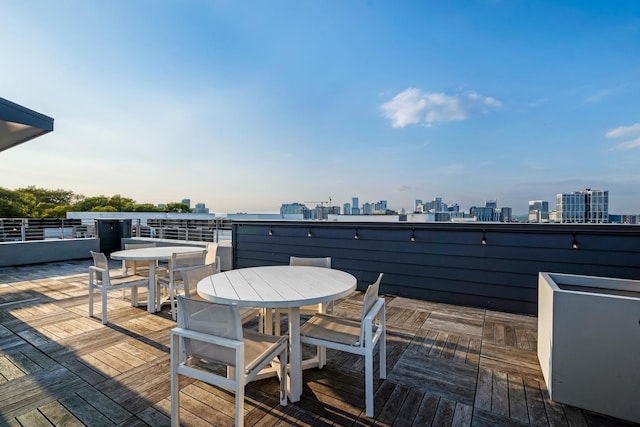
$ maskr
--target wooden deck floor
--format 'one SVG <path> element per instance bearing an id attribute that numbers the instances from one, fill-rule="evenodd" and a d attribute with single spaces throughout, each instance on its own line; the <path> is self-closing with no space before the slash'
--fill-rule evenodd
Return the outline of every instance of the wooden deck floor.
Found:
<path id="1" fill-rule="evenodd" d="M 375 381 L 375 419 L 367 418 L 364 412 L 363 359 L 328 350 L 328 367 L 305 371 L 303 396 L 300 402 L 280 407 L 277 398 L 278 385 L 275 379 L 254 382 L 247 389 L 245 412 L 247 425 L 275 426 L 340 425 L 492 426 L 497 425 L 608 426 L 631 425 L 622 421 L 550 401 L 536 356 L 536 317 L 531 317 L 387 296 L 387 324 L 388 378 Z M 169 425 L 169 330 L 176 325 L 165 312 L 150 316 L 143 308 L 132 308 L 119 291 L 111 293 L 109 301 L 109 323 L 103 326 L 98 318 L 88 318 L 87 261 L 0 269 L 0 425 L 54 426 L 158 426 Z M 182 381 L 182 424 L 195 425 L 233 425 L 233 394 L 189 379 Z M 362 293 L 355 293 L 335 306 L 336 312 L 359 316 Z"/>

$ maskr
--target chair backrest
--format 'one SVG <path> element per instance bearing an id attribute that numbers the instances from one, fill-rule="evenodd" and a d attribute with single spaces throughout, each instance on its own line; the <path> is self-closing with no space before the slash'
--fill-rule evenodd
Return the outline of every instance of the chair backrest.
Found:
<path id="1" fill-rule="evenodd" d="M 199 250 L 197 251 L 188 252 L 182 253 L 175 253 L 172 255 L 171 266 L 172 270 L 198 266 L 206 264 L 205 263 L 206 250 Z"/>
<path id="2" fill-rule="evenodd" d="M 220 304 L 186 298 L 178 294 L 177 298 L 178 308 L 178 327 L 216 337 L 220 337 L 238 341 L 243 341 L 243 334 L 239 310 L 237 305 Z M 235 352 L 231 349 L 210 343 L 184 338 L 186 357 L 196 357 L 211 361 L 216 361 L 235 366 Z"/>
<path id="3" fill-rule="evenodd" d="M 91 254 L 93 258 L 95 268 L 96 267 L 102 269 L 108 270 L 108 261 L 104 253 L 94 252 L 95 251 L 90 251 Z"/>
<path id="4" fill-rule="evenodd" d="M 217 262 L 216 260 L 218 245 L 217 243 L 208 243 L 207 246 L 207 251 L 205 260 L 205 264 L 213 264 Z"/>
<path id="5" fill-rule="evenodd" d="M 367 288 L 363 301 L 361 317 L 361 322 L 364 322 L 365 318 L 369 312 L 378 300 L 379 288 L 380 283 L 384 273 L 380 273 L 376 281 Z M 360 336 L 360 345 L 363 345 L 364 341 L 364 328 L 361 327 Z"/>
<path id="6" fill-rule="evenodd" d="M 294 266 L 311 266 L 331 268 L 331 257 L 316 257 L 312 258 L 304 257 L 299 257 L 291 256 L 289 265 Z"/>
<path id="7" fill-rule="evenodd" d="M 194 298 L 197 294 L 197 283 L 205 277 L 215 274 L 217 272 L 213 265 L 209 264 L 204 265 L 204 266 L 188 270 L 184 272 L 183 276 L 185 288 L 185 295 L 189 298 Z"/>
<path id="8" fill-rule="evenodd" d="M 155 243 L 125 243 L 125 250 L 132 249 L 138 249 L 156 247 Z"/>

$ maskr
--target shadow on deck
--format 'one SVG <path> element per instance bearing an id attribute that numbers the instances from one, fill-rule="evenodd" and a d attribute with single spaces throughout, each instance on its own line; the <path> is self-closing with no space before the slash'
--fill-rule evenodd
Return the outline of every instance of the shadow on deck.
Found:
<path id="1" fill-rule="evenodd" d="M 536 355 L 536 317 L 387 296 L 387 328 L 388 375 L 386 380 L 375 379 L 375 419 L 367 418 L 364 412 L 364 361 L 360 357 L 328 350 L 326 368 L 305 371 L 303 396 L 300 402 L 279 406 L 277 380 L 270 379 L 253 382 L 246 388 L 245 413 L 247 425 L 435 425 L 560 425 L 581 426 L 604 425 L 632 425 L 626 422 L 550 401 Z M 175 325 L 166 311 L 153 315 L 140 308 L 132 308 L 119 291 L 111 292 L 109 300 L 109 323 L 103 326 L 98 318 L 88 318 L 87 261 L 0 268 L 0 425 L 88 425 L 169 426 L 169 332 Z M 190 379 L 182 378 L 181 414 L 183 425 L 233 425 L 233 397 L 231 393 Z M 357 292 L 335 305 L 336 313 L 358 317 L 361 309 L 362 294 Z"/>

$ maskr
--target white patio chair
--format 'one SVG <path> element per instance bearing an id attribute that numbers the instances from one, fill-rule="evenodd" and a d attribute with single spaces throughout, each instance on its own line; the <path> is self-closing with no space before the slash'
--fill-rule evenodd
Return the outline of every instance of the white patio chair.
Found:
<path id="1" fill-rule="evenodd" d="M 94 261 L 94 266 L 89 266 L 89 316 L 93 317 L 94 294 L 94 290 L 100 290 L 102 299 L 102 323 L 107 324 L 107 295 L 109 291 L 120 289 L 131 288 L 131 305 L 137 307 L 137 291 L 139 286 L 146 287 L 150 286 L 148 277 L 137 275 L 131 275 L 123 276 L 109 269 L 108 262 L 105 254 L 90 251 Z"/>
<path id="2" fill-rule="evenodd" d="M 331 268 L 331 257 L 311 257 L 313 258 L 305 257 L 300 257 L 290 256 L 290 266 L 313 266 L 318 267 Z M 300 307 L 300 315 L 314 315 L 320 312 L 331 311 L 332 305 L 314 304 Z M 276 309 L 274 314 L 275 324 L 275 335 L 280 335 L 281 327 L 280 318 L 282 314 L 287 314 L 287 309 Z"/>
<path id="3" fill-rule="evenodd" d="M 214 266 L 217 272 L 221 272 L 221 265 L 220 256 L 217 255 L 218 243 L 207 243 L 207 251 L 205 260 L 205 264 Z"/>
<path id="4" fill-rule="evenodd" d="M 207 264 L 206 265 L 185 271 L 183 275 L 184 283 L 184 294 L 187 298 L 206 301 L 197 294 L 197 283 L 204 278 L 218 272 L 216 269 L 215 265 Z M 259 317 L 258 321 L 259 329 L 261 331 L 262 317 L 262 309 L 246 307 L 241 307 L 239 311 L 241 319 L 241 323 L 244 324 L 257 316 Z"/>
<path id="5" fill-rule="evenodd" d="M 366 415 L 371 418 L 374 416 L 373 385 L 373 357 L 375 345 L 379 343 L 379 354 L 380 378 L 386 378 L 386 337 L 385 314 L 385 298 L 378 298 L 378 292 L 383 273 L 379 274 L 378 280 L 368 287 L 364 297 L 361 316 L 360 320 L 349 319 L 320 313 L 301 326 L 301 342 L 313 345 L 325 347 L 365 356 L 365 375 Z M 323 363 L 319 363 L 319 368 L 323 368 Z"/>
<path id="6" fill-rule="evenodd" d="M 180 425 L 179 412 L 180 408 L 179 395 L 179 375 L 191 377 L 209 384 L 231 390 L 235 392 L 235 424 L 240 427 L 244 426 L 244 393 L 246 384 L 250 381 L 266 366 L 276 359 L 279 359 L 280 397 L 280 405 L 286 406 L 287 402 L 286 387 L 286 372 L 288 360 L 288 336 L 278 337 L 244 329 L 243 330 L 237 305 L 228 305 L 199 301 L 177 296 L 179 309 L 178 326 L 171 331 L 171 426 L 176 427 Z M 228 369 L 227 378 L 196 363 L 200 358 L 210 362 L 216 362 L 226 365 Z"/>
<path id="7" fill-rule="evenodd" d="M 186 271 L 205 265 L 206 250 L 193 250 L 195 251 L 180 253 L 173 253 L 172 257 L 169 263 L 168 271 L 160 274 L 157 277 L 158 284 L 167 288 L 170 302 L 170 308 L 173 320 L 176 320 L 176 299 L 177 291 L 183 289 L 184 285 L 183 280 L 184 274 Z M 160 306 L 160 291 L 156 298 L 156 305 Z"/>

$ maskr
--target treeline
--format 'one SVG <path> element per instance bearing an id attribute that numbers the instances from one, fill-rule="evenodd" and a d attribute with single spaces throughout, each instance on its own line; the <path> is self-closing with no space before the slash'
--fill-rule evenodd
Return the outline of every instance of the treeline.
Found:
<path id="1" fill-rule="evenodd" d="M 115 195 L 110 197 L 102 196 L 87 197 L 70 191 L 60 189 L 52 190 L 31 186 L 12 190 L 0 187 L 0 218 L 65 218 L 68 211 L 121 212 L 180 212 L 187 213 L 192 211 L 186 204 L 174 202 L 166 204 L 165 208 L 160 208 L 151 204 L 138 204 L 133 199 Z"/>

